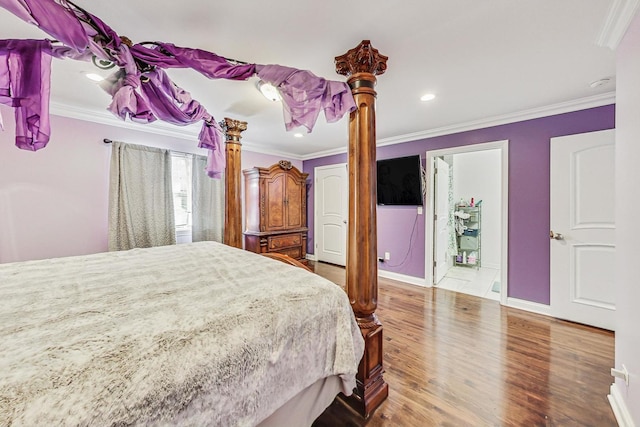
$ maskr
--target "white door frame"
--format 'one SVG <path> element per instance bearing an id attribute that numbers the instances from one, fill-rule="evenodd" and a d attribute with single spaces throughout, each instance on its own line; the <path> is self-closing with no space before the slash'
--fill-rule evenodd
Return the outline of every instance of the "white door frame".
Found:
<path id="1" fill-rule="evenodd" d="M 426 153 L 426 175 L 428 179 L 427 188 L 428 208 L 426 209 L 425 222 L 426 237 L 425 242 L 425 272 L 426 286 L 433 286 L 434 277 L 433 273 L 434 257 L 433 243 L 434 237 L 434 216 L 433 212 L 434 200 L 434 157 L 497 149 L 501 150 L 501 196 L 502 200 L 501 213 L 501 255 L 500 280 L 501 284 L 500 297 L 501 304 L 506 305 L 507 301 L 508 285 L 507 281 L 508 275 L 508 175 L 509 168 L 508 161 L 508 140 L 497 141 L 428 151 Z"/>
<path id="2" fill-rule="evenodd" d="M 313 258 L 314 262 L 318 260 L 317 245 L 317 235 L 318 237 L 320 232 L 318 219 L 319 197 L 317 183 L 318 171 L 321 170 L 332 169 L 338 167 L 344 167 L 346 170 L 348 167 L 347 163 L 338 163 L 314 167 L 314 240 L 313 249 L 314 249 Z M 345 255 L 345 263 L 346 265 L 347 236 L 348 234 L 347 225 L 348 215 L 349 179 L 347 170 L 345 186 L 346 184 L 345 195 L 346 203 L 344 207 L 345 209 L 344 215 L 345 239 L 344 245 Z"/>

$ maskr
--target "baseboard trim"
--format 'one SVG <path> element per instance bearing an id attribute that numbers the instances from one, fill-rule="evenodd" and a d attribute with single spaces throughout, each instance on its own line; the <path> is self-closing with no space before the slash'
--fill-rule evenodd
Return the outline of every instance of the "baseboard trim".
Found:
<path id="1" fill-rule="evenodd" d="M 307 253 L 306 255 L 306 259 L 312 261 L 317 261 L 317 256 L 315 254 L 311 254 Z"/>
<path id="2" fill-rule="evenodd" d="M 424 287 L 428 287 L 424 278 L 422 278 L 400 274 L 384 270 L 378 269 L 378 276 L 381 277 L 403 282 L 410 284 L 419 286 Z"/>
<path id="3" fill-rule="evenodd" d="M 610 393 L 607 397 L 616 419 L 618 423 L 619 427 L 636 427 L 630 413 L 626 405 L 626 403 L 618 387 L 614 381 L 610 388 Z"/>
<path id="4" fill-rule="evenodd" d="M 535 313 L 544 315 L 551 316 L 551 311 L 549 305 L 542 304 L 516 298 L 508 297 L 506 304 L 509 307 L 515 308 Z"/>

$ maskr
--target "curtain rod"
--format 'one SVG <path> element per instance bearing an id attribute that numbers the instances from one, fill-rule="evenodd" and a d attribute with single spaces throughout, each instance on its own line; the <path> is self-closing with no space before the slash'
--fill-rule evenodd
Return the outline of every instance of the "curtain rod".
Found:
<path id="1" fill-rule="evenodd" d="M 171 149 L 167 149 L 173 153 L 186 155 L 206 157 L 206 155 L 194 153 L 179 151 Z M 110 144 L 114 141 L 105 137 L 102 142 L 106 144 Z M 160 148 L 158 147 L 152 147 L 155 148 Z M 151 147 L 153 146 L 148 146 Z"/>

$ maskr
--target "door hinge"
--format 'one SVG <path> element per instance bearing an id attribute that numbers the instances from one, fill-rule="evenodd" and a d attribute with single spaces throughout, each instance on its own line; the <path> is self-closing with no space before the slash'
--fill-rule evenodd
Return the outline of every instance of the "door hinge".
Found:
<path id="1" fill-rule="evenodd" d="M 437 262 L 435 261 L 433 261 L 433 267 L 436 268 L 437 266 Z"/>
<path id="2" fill-rule="evenodd" d="M 438 215 L 436 214 L 434 214 L 434 221 L 438 219 Z"/>

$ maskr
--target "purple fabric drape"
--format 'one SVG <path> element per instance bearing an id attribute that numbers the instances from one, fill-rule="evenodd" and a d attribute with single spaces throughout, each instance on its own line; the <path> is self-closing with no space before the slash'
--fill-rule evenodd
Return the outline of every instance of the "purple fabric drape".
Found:
<path id="1" fill-rule="evenodd" d="M 88 45 L 88 37 L 94 34 L 87 34 L 86 30 L 82 23 L 78 20 L 74 12 L 70 10 L 66 1 L 60 0 L 60 4 L 50 0 L 46 1 L 40 0 L 0 0 L 0 6 L 6 9 L 27 22 L 34 24 L 66 45 L 73 48 L 79 52 L 84 51 Z"/>
<path id="2" fill-rule="evenodd" d="M 308 132 L 312 131 L 320 111 L 324 111 L 327 122 L 334 122 L 338 120 L 346 113 L 357 109 L 348 85 L 342 82 L 328 81 L 323 78 L 316 76 L 311 72 L 278 65 L 257 65 L 256 69 L 258 77 L 278 88 L 282 96 L 285 125 L 286 129 L 290 130 L 296 127 L 304 126 Z"/>
<path id="3" fill-rule="evenodd" d="M 216 54 L 198 49 L 185 48 L 176 46 L 170 43 L 165 43 L 157 42 L 154 48 L 150 49 L 138 44 L 133 46 L 131 50 L 134 57 L 150 65 L 162 68 L 190 68 L 198 72 L 211 79 L 220 79 L 243 80 L 247 79 L 255 74 L 255 64 L 231 64 L 227 59 Z"/>
<path id="4" fill-rule="evenodd" d="M 22 19 L 39 27 L 66 45 L 47 50 L 56 57 L 89 60 L 92 55 L 115 62 L 121 69 L 101 85 L 113 98 L 108 110 L 124 121 L 128 116 L 132 121 L 148 123 L 158 119 L 179 125 L 186 125 L 200 120 L 204 122 L 199 138 L 199 146 L 209 149 L 208 172 L 210 176 L 219 176 L 224 167 L 223 134 L 219 126 L 203 106 L 171 81 L 162 69 L 171 68 L 191 68 L 211 79 L 245 80 L 257 73 L 260 78 L 277 86 L 282 95 L 286 130 L 303 125 L 310 133 L 322 109 L 328 122 L 337 121 L 346 113 L 356 108 L 350 89 L 345 83 L 325 80 L 307 71 L 276 65 L 233 64 L 217 54 L 197 49 L 179 47 L 169 43 L 155 42 L 151 48 L 138 44 L 129 48 L 109 26 L 93 15 L 70 5 L 66 0 L 0 0 L 0 5 Z M 44 132 L 48 141 L 48 76 L 47 55 L 39 55 L 38 61 L 43 91 L 41 100 L 47 97 L 47 101 L 32 107 L 40 110 L 38 114 L 23 109 L 15 114 L 25 124 L 17 126 L 22 130 L 26 129 L 21 145 L 34 150 L 46 145 Z M 34 62 L 23 56 L 19 66 L 28 69 L 23 64 Z M 141 63 L 149 66 L 140 70 Z"/>
<path id="5" fill-rule="evenodd" d="M 159 68 L 144 75 L 146 80 L 141 87 L 142 92 L 148 101 L 154 115 L 160 119 L 176 125 L 182 126 L 196 122 L 200 120 L 211 120 L 211 117 L 202 105 L 191 97 L 190 93 L 178 87 L 171 81 L 163 70 Z"/>
<path id="6" fill-rule="evenodd" d="M 46 146 L 49 140 L 50 134 L 49 111 L 51 52 L 50 42 L 41 40 L 0 40 L 0 103 L 15 107 L 16 131 L 16 146 L 22 149 L 35 151 Z"/>
<path id="7" fill-rule="evenodd" d="M 220 139 L 225 137 L 219 124 L 214 121 L 204 123 L 199 136 L 199 147 L 204 148 L 208 148 L 208 153 L 206 167 L 205 169 L 209 177 L 218 179 L 222 177 L 222 171 L 224 171 L 226 164 L 225 152 L 223 148 L 223 143 Z"/>
<path id="8" fill-rule="evenodd" d="M 100 85 L 103 89 L 112 96 L 112 101 L 107 109 L 113 114 L 123 120 L 129 117 L 133 122 L 150 123 L 156 120 L 146 99 L 139 94 L 136 90 L 141 84 L 140 78 L 136 73 L 132 74 L 127 74 L 125 69 L 121 69 L 104 80 Z"/>

